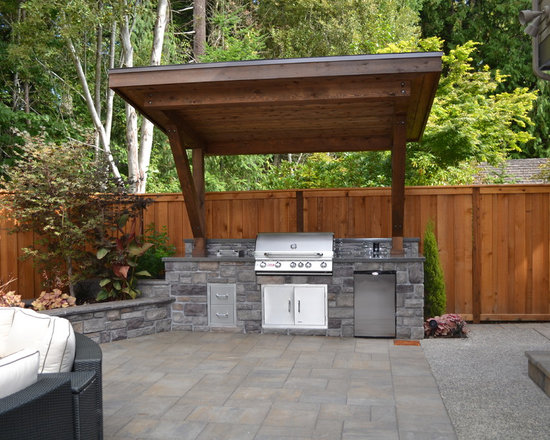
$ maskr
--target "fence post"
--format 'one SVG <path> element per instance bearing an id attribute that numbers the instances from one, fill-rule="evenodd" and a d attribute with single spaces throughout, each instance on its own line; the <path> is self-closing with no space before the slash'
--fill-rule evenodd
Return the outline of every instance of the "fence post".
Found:
<path id="1" fill-rule="evenodd" d="M 296 196 L 296 222 L 297 232 L 304 232 L 304 206 L 303 191 L 297 191 L 295 192 Z"/>
<path id="2" fill-rule="evenodd" d="M 481 266 L 482 262 L 481 253 L 481 232 L 480 197 L 480 186 L 476 186 L 472 188 L 472 301 L 473 323 L 480 323 L 481 307 Z"/>

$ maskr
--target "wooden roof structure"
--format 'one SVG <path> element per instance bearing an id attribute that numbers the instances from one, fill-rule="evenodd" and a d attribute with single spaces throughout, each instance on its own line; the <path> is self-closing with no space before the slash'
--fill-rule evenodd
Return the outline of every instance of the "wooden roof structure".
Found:
<path id="1" fill-rule="evenodd" d="M 402 249 L 404 202 L 405 142 L 420 140 L 427 121 L 441 72 L 441 52 L 429 52 L 250 61 L 111 69 L 109 76 L 109 87 L 168 135 L 182 188 L 195 241 L 195 255 L 204 254 L 205 229 L 204 222 L 204 156 L 254 154 L 392 150 L 392 232 L 396 252 Z M 187 157 L 186 149 L 193 149 L 193 173 Z"/>

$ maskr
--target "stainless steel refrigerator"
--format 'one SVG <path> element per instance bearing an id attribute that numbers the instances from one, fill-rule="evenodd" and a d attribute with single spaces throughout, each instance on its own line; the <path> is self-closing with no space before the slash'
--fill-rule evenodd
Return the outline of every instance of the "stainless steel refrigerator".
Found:
<path id="1" fill-rule="evenodd" d="M 374 337 L 396 337 L 396 275 L 394 271 L 367 271 L 354 273 L 354 306 L 355 336 Z"/>

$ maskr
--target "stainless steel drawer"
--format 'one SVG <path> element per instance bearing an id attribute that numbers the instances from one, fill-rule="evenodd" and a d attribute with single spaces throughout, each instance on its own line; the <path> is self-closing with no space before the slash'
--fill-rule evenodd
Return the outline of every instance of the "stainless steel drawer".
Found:
<path id="1" fill-rule="evenodd" d="M 211 326 L 235 326 L 235 309 L 234 305 L 211 305 L 209 313 L 209 321 Z"/>
<path id="2" fill-rule="evenodd" d="M 236 290 L 236 286 L 233 284 L 210 284 L 208 285 L 210 304 L 213 305 L 229 305 L 235 303 Z"/>
<path id="3" fill-rule="evenodd" d="M 223 326 L 232 327 L 236 326 L 236 284 L 209 283 L 207 288 L 208 294 L 208 318 L 209 326 L 216 327 Z"/>

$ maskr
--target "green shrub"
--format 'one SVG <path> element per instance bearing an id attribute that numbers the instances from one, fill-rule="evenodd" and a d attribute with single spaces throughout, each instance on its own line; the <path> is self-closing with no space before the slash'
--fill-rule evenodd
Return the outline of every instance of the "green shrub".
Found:
<path id="1" fill-rule="evenodd" d="M 151 223 L 146 228 L 143 239 L 145 243 L 151 243 L 153 246 L 148 249 L 144 254 L 139 257 L 138 262 L 137 271 L 147 271 L 151 274 L 152 278 L 161 278 L 164 274 L 164 264 L 162 260 L 163 257 L 169 257 L 174 255 L 176 250 L 174 245 L 168 244 L 168 240 L 169 240 L 166 226 L 163 226 L 160 232 L 156 230 L 155 224 Z"/>
<path id="2" fill-rule="evenodd" d="M 425 258 L 424 271 L 424 316 L 426 318 L 444 315 L 446 311 L 446 301 L 445 282 L 443 272 L 440 261 L 437 242 L 434 231 L 434 225 L 432 221 L 429 221 L 426 227 L 424 238 L 424 254 Z"/>

